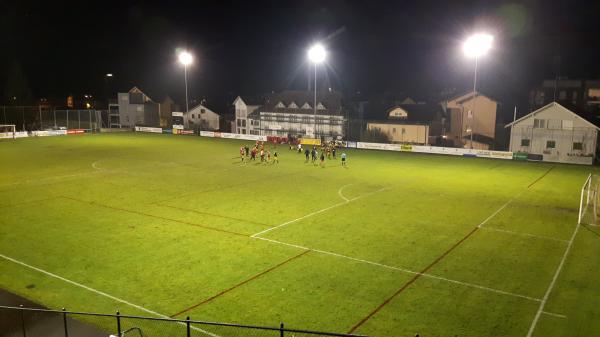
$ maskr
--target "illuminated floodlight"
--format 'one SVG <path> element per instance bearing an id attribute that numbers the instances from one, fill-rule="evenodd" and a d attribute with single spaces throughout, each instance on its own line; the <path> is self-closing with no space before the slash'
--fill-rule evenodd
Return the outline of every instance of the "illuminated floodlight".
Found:
<path id="1" fill-rule="evenodd" d="M 466 56 L 476 58 L 485 55 L 491 48 L 494 38 L 492 35 L 484 33 L 479 33 L 471 36 L 464 42 L 463 47 L 463 51 Z"/>
<path id="2" fill-rule="evenodd" d="M 310 61 L 316 64 L 321 63 L 325 60 L 326 56 L 326 51 L 324 47 L 320 44 L 314 44 L 308 51 L 308 57 Z"/>
<path id="3" fill-rule="evenodd" d="M 192 54 L 186 51 L 183 51 L 179 53 L 178 58 L 180 63 L 185 66 L 189 65 L 193 62 L 193 58 Z"/>
<path id="4" fill-rule="evenodd" d="M 113 74 L 112 73 L 108 73 L 107 72 L 106 77 L 113 77 Z"/>

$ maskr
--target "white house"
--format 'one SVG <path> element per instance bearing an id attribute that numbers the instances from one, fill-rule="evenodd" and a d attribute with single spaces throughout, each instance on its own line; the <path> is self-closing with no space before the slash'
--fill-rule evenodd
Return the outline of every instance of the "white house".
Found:
<path id="1" fill-rule="evenodd" d="M 187 129 L 197 129 L 214 131 L 219 130 L 219 121 L 220 117 L 218 114 L 204 106 L 205 105 L 200 104 L 183 114 L 184 128 Z"/>
<path id="2" fill-rule="evenodd" d="M 529 159 L 566 163 L 587 164 L 591 165 L 595 156 L 597 144 L 598 127 L 574 112 L 555 102 L 553 102 L 505 126 L 511 128 L 510 143 L 510 151 L 527 155 Z"/>
<path id="3" fill-rule="evenodd" d="M 260 135 L 260 118 L 258 112 L 259 105 L 249 105 L 239 96 L 234 100 L 233 104 L 235 108 L 235 115 L 236 119 L 234 124 L 235 128 L 231 128 L 233 133 L 244 134 Z"/>
<path id="4" fill-rule="evenodd" d="M 344 135 L 345 119 L 343 115 L 341 103 L 341 93 L 326 91 L 317 92 L 316 114 L 314 103 L 314 92 L 308 91 L 294 91 L 290 90 L 269 95 L 263 105 L 247 105 L 239 96 L 233 103 L 236 110 L 236 133 L 265 135 L 303 137 L 318 137 L 333 138 Z"/>

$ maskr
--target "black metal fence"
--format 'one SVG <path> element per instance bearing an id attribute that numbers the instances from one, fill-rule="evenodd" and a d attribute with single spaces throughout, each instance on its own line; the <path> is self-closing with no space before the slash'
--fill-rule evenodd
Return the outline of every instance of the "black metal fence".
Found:
<path id="1" fill-rule="evenodd" d="M 17 131 L 27 131 L 51 129 L 63 128 L 70 129 L 77 129 L 96 130 L 103 127 L 107 127 L 107 114 L 106 110 L 96 110 L 92 109 L 76 110 L 59 109 L 43 106 L 39 106 L 0 106 L 0 124 L 14 124 Z"/>
<path id="2" fill-rule="evenodd" d="M 105 314 L 85 312 L 80 312 L 6 306 L 0 306 L 0 336 L 5 337 L 121 337 L 129 336 L 142 337 L 304 337 L 366 337 L 366 336 L 291 329 L 286 328 L 282 322 L 279 327 L 265 327 L 224 323 L 198 321 L 192 320 L 188 317 L 184 320 L 165 318 L 157 318 L 116 314 Z"/>

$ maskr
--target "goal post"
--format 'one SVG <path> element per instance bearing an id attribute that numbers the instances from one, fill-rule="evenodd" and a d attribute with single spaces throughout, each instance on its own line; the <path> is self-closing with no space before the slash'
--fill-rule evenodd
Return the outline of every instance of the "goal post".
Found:
<path id="1" fill-rule="evenodd" d="M 598 225 L 600 216 L 600 195 L 599 191 L 600 181 L 600 176 L 589 174 L 581 190 L 578 224 L 594 225 Z"/>
<path id="2" fill-rule="evenodd" d="M 7 138 L 14 139 L 16 135 L 16 128 L 14 124 L 0 124 L 0 139 L 3 138 Z"/>

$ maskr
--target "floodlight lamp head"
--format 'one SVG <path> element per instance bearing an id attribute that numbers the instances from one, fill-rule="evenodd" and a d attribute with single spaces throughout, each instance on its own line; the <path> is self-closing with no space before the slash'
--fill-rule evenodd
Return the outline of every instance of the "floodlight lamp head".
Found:
<path id="1" fill-rule="evenodd" d="M 316 64 L 321 63 L 326 59 L 326 51 L 324 47 L 320 44 L 314 44 L 308 51 L 308 57 L 310 61 Z"/>
<path id="2" fill-rule="evenodd" d="M 469 57 L 476 58 L 485 55 L 491 48 L 494 38 L 492 35 L 485 33 L 479 33 L 471 36 L 464 42 L 463 47 L 463 51 L 465 55 Z"/>
<path id="3" fill-rule="evenodd" d="M 180 51 L 178 58 L 180 63 L 185 66 L 189 65 L 193 62 L 193 58 L 192 54 L 186 51 L 182 51 L 181 53 Z"/>

